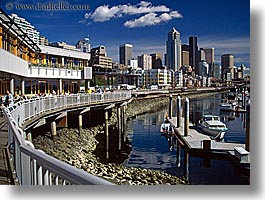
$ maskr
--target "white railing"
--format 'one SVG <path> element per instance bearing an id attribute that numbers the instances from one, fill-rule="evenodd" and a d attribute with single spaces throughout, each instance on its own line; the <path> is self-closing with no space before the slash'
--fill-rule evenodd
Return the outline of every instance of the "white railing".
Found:
<path id="1" fill-rule="evenodd" d="M 84 185 L 88 184 L 97 185 L 113 185 L 110 182 L 99 177 L 94 176 L 82 170 L 76 168 L 46 154 L 43 151 L 35 149 L 33 144 L 25 139 L 26 137 L 24 132 L 21 128 L 22 124 L 27 120 L 45 112 L 78 105 L 88 105 L 92 103 L 103 102 L 109 102 L 128 99 L 132 96 L 130 92 L 111 92 L 113 93 L 93 94 L 89 95 L 85 94 L 62 96 L 39 98 L 20 101 L 11 107 L 3 109 L 3 112 L 8 124 L 8 148 L 10 152 L 12 163 L 15 170 L 16 182 L 21 185 L 65 185 L 80 184 Z"/>

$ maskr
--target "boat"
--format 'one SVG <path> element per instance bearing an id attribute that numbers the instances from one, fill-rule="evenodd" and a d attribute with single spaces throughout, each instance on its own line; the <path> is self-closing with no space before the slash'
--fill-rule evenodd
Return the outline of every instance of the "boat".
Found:
<path id="1" fill-rule="evenodd" d="M 211 136 L 214 140 L 219 141 L 223 140 L 225 133 L 228 129 L 225 123 L 224 123 L 220 121 L 220 117 L 218 115 L 206 114 L 207 115 L 203 115 L 201 119 L 199 120 L 198 125 L 197 125 L 199 129 L 201 129 L 204 134 Z"/>
<path id="2" fill-rule="evenodd" d="M 230 103 L 226 102 L 222 102 L 219 107 L 221 111 L 235 111 L 236 105 L 234 103 L 228 102 Z"/>
<path id="3" fill-rule="evenodd" d="M 161 134 L 171 134 L 172 132 L 172 127 L 170 123 L 164 122 L 166 123 L 162 123 L 160 127 L 160 130 Z"/>

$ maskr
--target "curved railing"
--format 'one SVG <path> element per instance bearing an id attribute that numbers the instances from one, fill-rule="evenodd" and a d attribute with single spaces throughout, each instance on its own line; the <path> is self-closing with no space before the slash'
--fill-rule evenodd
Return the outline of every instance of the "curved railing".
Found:
<path id="1" fill-rule="evenodd" d="M 78 169 L 44 153 L 43 151 L 35 149 L 33 144 L 29 141 L 26 140 L 25 134 L 21 127 L 25 121 L 35 117 L 40 114 L 48 111 L 60 109 L 65 107 L 83 105 L 88 105 L 92 103 L 103 102 L 109 102 L 129 99 L 132 94 L 128 91 L 126 92 L 114 92 L 99 94 L 83 94 L 64 96 L 57 96 L 37 98 L 17 102 L 14 106 L 3 109 L 3 114 L 7 120 L 8 128 L 8 147 L 11 154 L 11 159 L 15 172 L 16 182 L 21 185 L 63 185 L 80 184 L 84 185 L 88 184 L 97 185 L 111 185 L 113 184 L 99 177 L 94 176 L 82 170 Z"/>

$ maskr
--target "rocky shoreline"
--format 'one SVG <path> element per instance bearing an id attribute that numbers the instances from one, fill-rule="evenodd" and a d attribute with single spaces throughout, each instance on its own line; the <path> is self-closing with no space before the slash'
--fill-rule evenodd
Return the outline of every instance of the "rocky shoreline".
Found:
<path id="1" fill-rule="evenodd" d="M 73 129 L 65 128 L 57 130 L 57 135 L 53 138 L 50 137 L 50 133 L 36 137 L 32 141 L 36 149 L 41 149 L 50 155 L 71 165 L 88 172 L 96 176 L 98 176 L 110 181 L 118 185 L 155 185 L 162 184 L 166 185 L 189 184 L 184 178 L 180 178 L 160 171 L 137 168 L 127 167 L 117 164 L 103 164 L 98 157 L 94 153 L 99 143 L 96 138 L 97 135 L 104 133 L 104 126 L 98 125 L 99 126 L 88 129 L 82 129 L 81 133 L 80 135 L 78 129 Z M 163 106 L 168 105 L 169 97 L 164 97 L 154 98 L 156 97 L 148 99 L 136 99 L 129 104 L 126 110 L 126 117 L 129 118 L 141 114 L 154 111 Z M 116 114 L 116 109 L 113 109 L 111 118 L 109 120 L 109 125 L 115 125 L 117 121 Z"/>

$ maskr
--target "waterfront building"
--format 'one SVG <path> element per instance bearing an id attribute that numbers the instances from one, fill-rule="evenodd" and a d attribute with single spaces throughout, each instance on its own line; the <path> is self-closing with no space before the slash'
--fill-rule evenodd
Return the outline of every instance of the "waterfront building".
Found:
<path id="1" fill-rule="evenodd" d="M 162 60 L 162 54 L 158 53 L 152 53 L 154 54 L 150 54 L 150 55 L 152 59 L 152 69 L 163 69 Z"/>
<path id="2" fill-rule="evenodd" d="M 198 60 L 198 54 L 197 37 L 195 36 L 190 36 L 189 39 L 189 65 L 192 67 L 193 71 L 197 72 L 198 64 L 199 63 Z"/>
<path id="3" fill-rule="evenodd" d="M 177 71 L 176 71 L 174 75 L 175 79 L 175 83 L 174 86 L 177 87 L 183 87 L 183 71 L 181 70 Z"/>
<path id="4" fill-rule="evenodd" d="M 181 44 L 180 33 L 173 27 L 171 31 L 168 34 L 168 38 L 166 44 L 166 63 L 167 69 L 171 69 L 175 71 L 177 71 L 181 66 Z"/>
<path id="5" fill-rule="evenodd" d="M 83 84 L 89 86 L 89 82 L 92 78 L 92 69 L 87 67 L 87 63 L 90 58 L 90 54 L 84 53 L 82 52 L 42 45 L 37 45 L 16 23 L 12 18 L 9 18 L 7 14 L 0 8 L 0 95 L 4 95 L 7 89 L 15 96 L 18 95 L 34 95 L 43 93 L 48 94 L 54 90 L 58 93 L 75 93 L 80 91 L 80 86 Z"/>
<path id="6" fill-rule="evenodd" d="M 149 70 L 152 69 L 152 57 L 146 54 L 142 54 L 141 56 L 138 56 L 138 66 L 143 69 L 145 70 Z"/>
<path id="7" fill-rule="evenodd" d="M 225 54 L 221 56 L 221 60 L 222 72 L 222 78 L 224 79 L 226 77 L 226 73 L 230 73 L 231 75 L 231 79 L 235 78 L 234 77 L 234 56 L 231 54 Z M 230 74 L 229 77 L 230 79 Z M 228 80 L 227 78 L 226 80 Z"/>
<path id="8" fill-rule="evenodd" d="M 122 64 L 128 67 L 129 63 L 129 59 L 130 60 L 132 59 L 133 45 L 129 44 L 122 44 L 124 45 L 120 45 L 119 50 L 119 56 L 120 64 Z"/>
<path id="9" fill-rule="evenodd" d="M 27 35 L 35 44 L 39 44 L 40 37 L 40 33 L 36 30 L 34 26 L 25 19 L 21 17 L 20 17 L 16 14 L 11 14 L 10 17 L 16 24 L 19 27 L 24 31 Z"/>
<path id="10" fill-rule="evenodd" d="M 91 49 L 91 59 L 89 63 L 89 67 L 90 66 L 93 68 L 110 69 L 112 69 L 112 58 L 108 57 L 107 58 L 107 54 L 106 47 L 102 45 Z"/>
<path id="11" fill-rule="evenodd" d="M 91 49 L 90 41 L 89 38 L 85 38 L 81 40 L 79 40 L 76 44 L 76 49 L 80 49 L 80 51 L 86 53 L 90 53 Z"/>
<path id="12" fill-rule="evenodd" d="M 152 69 L 147 71 L 148 75 L 147 73 L 146 85 L 152 86 L 150 85 L 156 85 L 160 88 L 162 88 L 171 87 L 172 79 L 172 72 L 171 74 L 170 70 L 162 69 Z"/>

